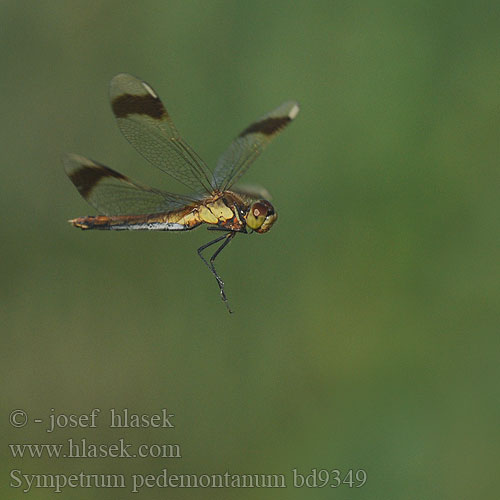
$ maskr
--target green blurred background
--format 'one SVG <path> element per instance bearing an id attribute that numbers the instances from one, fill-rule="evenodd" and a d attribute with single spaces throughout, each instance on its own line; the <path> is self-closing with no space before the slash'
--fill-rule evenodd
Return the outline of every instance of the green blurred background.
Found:
<path id="1" fill-rule="evenodd" d="M 286 474 L 288 489 L 143 489 L 142 498 L 344 498 L 424 499 L 496 498 L 499 464 L 499 302 L 500 4 L 496 1 L 269 2 L 261 1 L 4 1 L 0 3 L 0 43 L 2 114 L 0 187 L 2 223 L 1 262 L 2 498 L 25 498 L 21 490 L 9 487 L 12 468 L 27 474 L 114 473 L 183 473 Z M 204 229 L 182 234 L 83 232 L 70 228 L 66 219 L 94 213 L 66 178 L 59 158 L 64 151 L 87 155 L 143 182 L 174 191 L 178 186 L 144 162 L 119 134 L 107 100 L 107 83 L 117 72 L 129 72 L 150 82 L 162 97 L 182 134 L 210 166 L 241 129 L 285 100 L 296 99 L 302 104 L 299 116 L 254 165 L 244 180 L 263 184 L 271 191 L 280 219 L 267 236 L 239 236 L 220 257 L 219 265 L 235 315 L 227 315 L 215 282 L 195 252 L 211 236 Z M 13 459 L 7 443 L 59 443 L 70 437 L 97 442 L 180 443 L 183 459 Z M 94 407 L 103 409 L 99 429 L 46 431 L 39 423 L 15 430 L 8 423 L 9 412 L 18 407 L 45 421 L 50 413 L 88 413 Z M 369 478 L 363 488 L 293 488 L 292 469 L 305 474 L 314 469 L 365 469 Z M 109 430 L 105 414 L 111 407 L 149 414 L 164 408 L 175 414 L 176 429 Z M 66 488 L 57 498 L 125 498 L 138 496 L 123 490 Z M 54 498 L 52 489 L 31 489 L 30 498 Z"/>

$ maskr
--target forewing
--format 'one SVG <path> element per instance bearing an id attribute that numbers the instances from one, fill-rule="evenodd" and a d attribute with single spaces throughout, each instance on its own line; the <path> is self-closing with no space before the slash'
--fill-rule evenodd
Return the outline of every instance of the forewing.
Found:
<path id="1" fill-rule="evenodd" d="M 251 164 L 260 154 L 270 141 L 296 117 L 299 111 L 299 107 L 297 103 L 293 101 L 288 101 L 255 122 L 245 129 L 232 143 L 219 159 L 214 172 L 215 183 L 217 188 L 222 191 L 229 189 L 246 171 Z"/>
<path id="2" fill-rule="evenodd" d="M 272 197 L 268 190 L 260 185 L 252 184 L 237 184 L 231 188 L 231 191 L 242 196 L 247 199 L 258 200 L 264 199 L 265 200 L 271 201 Z"/>
<path id="3" fill-rule="evenodd" d="M 110 101 L 119 127 L 122 133 L 138 152 L 155 166 L 196 192 L 203 193 L 212 193 L 213 179 L 212 174 L 203 161 L 181 137 L 174 125 L 166 109 L 158 96 L 150 85 L 128 74 L 118 74 L 110 82 Z"/>
<path id="4" fill-rule="evenodd" d="M 63 156 L 63 163 L 68 176 L 84 199 L 90 203 L 101 215 L 134 215 L 167 212 L 179 209 L 195 201 L 194 198 L 168 193 L 138 184 L 122 174 L 107 167 L 81 156 L 73 154 Z"/>

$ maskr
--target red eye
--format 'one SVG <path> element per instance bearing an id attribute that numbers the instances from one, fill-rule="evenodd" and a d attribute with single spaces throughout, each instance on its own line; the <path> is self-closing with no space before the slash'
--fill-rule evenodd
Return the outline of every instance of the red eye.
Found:
<path id="1" fill-rule="evenodd" d="M 266 200 L 260 200 L 262 201 L 255 202 L 252 206 L 252 213 L 256 218 L 259 217 L 263 216 L 265 217 L 274 213 L 274 209 L 272 205 Z"/>
<path id="2" fill-rule="evenodd" d="M 252 212 L 254 216 L 255 217 L 266 216 L 267 212 L 267 208 L 264 204 L 260 202 L 257 202 L 253 204 L 252 208 Z"/>

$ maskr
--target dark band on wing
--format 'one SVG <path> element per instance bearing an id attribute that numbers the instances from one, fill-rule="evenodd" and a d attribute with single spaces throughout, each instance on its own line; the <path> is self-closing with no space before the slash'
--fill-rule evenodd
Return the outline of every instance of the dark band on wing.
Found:
<path id="1" fill-rule="evenodd" d="M 81 168 L 77 169 L 70 174 L 69 177 L 80 193 L 84 198 L 88 198 L 89 195 L 94 187 L 104 178 L 111 177 L 127 181 L 127 177 L 105 166 L 82 166 Z"/>
<path id="2" fill-rule="evenodd" d="M 292 120 L 288 115 L 283 117 L 273 117 L 267 118 L 261 121 L 254 123 L 244 130 L 238 137 L 243 137 L 249 134 L 256 133 L 261 133 L 268 136 L 275 134 L 288 124 Z"/>
<path id="3" fill-rule="evenodd" d="M 114 113 L 117 118 L 125 118 L 130 115 L 133 114 L 147 115 L 155 119 L 160 119 L 167 115 L 167 112 L 160 99 L 156 98 L 150 94 L 144 95 L 123 94 L 115 98 L 112 102 L 112 108 Z"/>

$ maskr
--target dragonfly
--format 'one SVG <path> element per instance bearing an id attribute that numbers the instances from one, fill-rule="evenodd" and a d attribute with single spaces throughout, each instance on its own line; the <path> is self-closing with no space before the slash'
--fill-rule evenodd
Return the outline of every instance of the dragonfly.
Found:
<path id="1" fill-rule="evenodd" d="M 245 128 L 232 142 L 218 160 L 212 172 L 201 158 L 180 135 L 159 96 L 149 84 L 129 74 L 123 73 L 115 76 L 110 83 L 110 101 L 119 129 L 131 145 L 150 163 L 179 182 L 188 190 L 188 194 L 177 194 L 143 185 L 116 171 L 97 162 L 76 154 L 67 154 L 62 158 L 67 175 L 83 198 L 96 209 L 99 215 L 80 217 L 68 220 L 74 227 L 86 230 L 118 230 L 185 231 L 204 225 L 209 229 L 225 233 L 198 248 L 198 255 L 216 279 L 222 300 L 231 314 L 223 281 L 215 267 L 215 259 L 237 234 L 267 233 L 278 218 L 266 189 L 256 186 L 236 186 L 237 182 L 272 139 L 284 129 L 298 114 L 300 106 L 294 101 L 286 102 Z M 207 248 L 219 244 L 208 260 L 203 253 Z"/>

